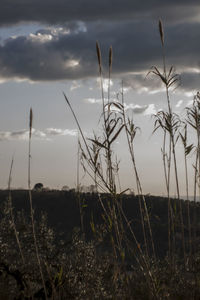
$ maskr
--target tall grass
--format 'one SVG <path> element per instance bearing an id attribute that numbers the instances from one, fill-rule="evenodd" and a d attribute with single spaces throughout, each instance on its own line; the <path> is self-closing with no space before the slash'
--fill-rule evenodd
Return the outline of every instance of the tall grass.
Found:
<path id="1" fill-rule="evenodd" d="M 122 264 L 126 255 L 124 246 L 129 248 L 127 242 L 127 236 L 125 232 L 124 223 L 130 232 L 136 247 L 137 251 L 134 256 L 139 265 L 139 267 L 146 270 L 145 274 L 152 294 L 157 300 L 157 295 L 155 281 L 150 270 L 150 258 L 152 254 L 155 260 L 155 250 L 149 215 L 146 203 L 138 173 L 134 152 L 133 141 L 136 134 L 137 128 L 131 120 L 126 115 L 124 107 L 124 98 L 122 89 L 122 102 L 110 100 L 110 86 L 112 63 L 112 47 L 109 51 L 108 67 L 109 71 L 108 90 L 107 92 L 108 96 L 107 101 L 105 101 L 105 94 L 103 86 L 103 72 L 100 45 L 96 43 L 97 58 L 98 62 L 102 100 L 102 135 L 98 137 L 94 134 L 94 138 L 86 139 L 84 135 L 77 117 L 66 95 L 64 94 L 65 99 L 73 115 L 79 130 L 82 141 L 81 149 L 82 153 L 82 157 L 86 164 L 85 170 L 94 181 L 95 185 L 102 190 L 110 192 L 111 198 L 111 203 L 109 199 L 107 204 L 108 210 L 106 210 L 99 196 L 105 214 L 104 219 L 107 225 L 107 229 L 110 234 L 111 242 L 116 263 L 120 259 Z M 119 169 L 118 164 L 114 160 L 114 149 L 113 145 L 117 140 L 124 130 L 126 136 L 136 179 L 137 189 L 139 197 L 139 203 L 143 235 L 144 239 L 145 251 L 144 253 L 137 239 L 134 231 L 122 208 L 120 197 L 125 191 L 118 193 L 117 190 L 116 180 Z M 152 250 L 150 255 L 148 248 L 147 233 L 150 237 Z M 129 249 L 132 253 L 133 251 Z"/>
<path id="2" fill-rule="evenodd" d="M 189 184 L 188 171 L 188 167 L 187 158 L 189 154 L 190 154 L 194 147 L 194 145 L 192 144 L 188 144 L 188 138 L 187 123 L 184 124 L 183 133 L 180 132 L 180 137 L 183 145 L 184 151 L 184 155 L 185 173 L 185 184 L 186 188 L 187 204 L 187 212 L 188 224 L 189 242 L 189 256 L 193 255 L 192 254 L 192 238 L 191 225 L 190 210 L 189 191 Z"/>
<path id="3" fill-rule="evenodd" d="M 152 257 L 156 260 L 154 241 L 148 209 L 144 195 L 135 156 L 134 145 L 134 140 L 138 129 L 133 120 L 126 114 L 123 87 L 122 82 L 121 103 L 118 99 L 114 101 L 110 99 L 110 85 L 112 65 L 112 47 L 109 51 L 108 68 L 108 81 L 107 102 L 103 85 L 104 80 L 100 45 L 97 41 L 96 46 L 102 101 L 102 136 L 95 136 L 91 139 L 86 139 L 83 133 L 75 112 L 65 94 L 64 96 L 77 124 L 82 140 L 81 147 L 84 169 L 94 181 L 95 185 L 102 191 L 108 191 L 112 197 L 112 202 L 108 204 L 109 209 L 107 212 L 101 201 L 105 213 L 108 230 L 111 234 L 111 238 L 116 260 L 118 255 L 122 258 L 125 254 L 123 249 L 123 245 L 125 241 L 123 222 L 128 226 L 135 244 L 138 251 L 136 259 L 141 267 L 147 270 L 147 279 L 152 288 L 152 295 L 157 298 L 156 285 L 150 270 L 150 260 Z M 196 241 L 196 224 L 193 224 L 193 229 L 194 239 L 192 239 L 192 234 L 190 214 L 190 205 L 188 200 L 187 204 L 187 225 L 184 224 L 182 204 L 180 197 L 180 189 L 178 169 L 177 150 L 177 143 L 180 137 L 184 150 L 185 180 L 187 199 L 189 198 L 189 187 L 187 158 L 193 148 L 193 144 L 188 145 L 187 140 L 187 125 L 181 125 L 188 123 L 196 130 L 197 138 L 194 189 L 194 195 L 196 195 L 196 190 L 199 185 L 200 163 L 200 141 L 199 110 L 198 93 L 195 99 L 193 108 L 187 109 L 187 119 L 183 122 L 178 115 L 173 112 L 171 102 L 170 90 L 177 87 L 179 81 L 179 77 L 172 65 L 168 70 L 166 61 L 164 32 L 161 19 L 159 21 L 159 30 L 162 49 L 162 71 L 155 66 L 153 66 L 149 73 L 152 73 L 159 78 L 164 85 L 165 89 L 167 105 L 167 111 L 160 111 L 155 115 L 154 132 L 161 128 L 163 135 L 163 143 L 161 148 L 165 182 L 168 200 L 168 248 L 171 265 L 173 269 L 176 267 L 177 247 L 179 243 L 177 234 L 180 227 L 181 233 L 181 239 L 184 267 L 188 267 L 187 258 L 191 258 L 193 241 Z M 137 193 L 139 197 L 139 206 L 144 245 L 144 249 L 141 249 L 134 232 L 122 209 L 121 202 L 118 200 L 123 192 L 118 193 L 117 189 L 116 180 L 119 170 L 119 164 L 114 162 L 114 149 L 113 144 L 124 131 L 128 144 L 128 148 L 133 166 Z M 179 207 L 177 212 L 176 202 L 171 200 L 171 185 L 172 171 L 174 171 L 176 190 Z M 186 242 L 185 236 L 186 229 L 189 237 L 188 245 Z M 187 254 L 186 248 L 189 249 Z"/>
<path id="4" fill-rule="evenodd" d="M 25 264 L 25 261 L 23 253 L 20 242 L 19 237 L 19 235 L 16 228 L 15 224 L 15 220 L 13 212 L 13 207 L 12 200 L 11 189 L 12 173 L 13 166 L 14 160 L 14 158 L 12 158 L 10 167 L 8 183 L 8 194 L 9 192 L 8 199 L 9 209 L 10 211 L 11 221 L 15 236 L 18 247 L 22 261 L 23 264 Z"/>
<path id="5" fill-rule="evenodd" d="M 187 117 L 186 121 L 195 132 L 196 134 L 196 143 L 195 148 L 196 156 L 194 164 L 194 199 L 195 205 L 196 207 L 197 197 L 197 187 L 199 191 L 198 195 L 199 194 L 200 196 L 200 146 L 200 96 L 199 91 L 194 98 L 194 99 L 192 107 L 186 108 L 187 113 Z M 194 211 L 193 237 L 194 235 L 194 251 L 196 254 L 196 242 L 197 244 L 196 235 L 197 219 L 196 212 L 196 208 Z M 193 144 L 190 146 L 193 147 Z"/>
<path id="6" fill-rule="evenodd" d="M 28 158 L 28 188 L 29 196 L 30 210 L 32 229 L 33 237 L 34 241 L 35 251 L 36 256 L 40 274 L 44 290 L 46 300 L 47 298 L 48 300 L 47 293 L 44 277 L 42 268 L 41 259 L 40 260 L 38 245 L 36 235 L 35 224 L 34 217 L 34 213 L 32 201 L 31 182 L 31 140 L 32 134 L 33 116 L 33 112 L 31 107 L 29 117 L 29 139 Z"/>
<path id="7" fill-rule="evenodd" d="M 162 128 L 164 133 L 163 152 L 163 158 L 165 177 L 166 184 L 169 204 L 168 212 L 169 222 L 168 220 L 169 227 L 168 231 L 169 249 L 170 254 L 171 252 L 171 232 L 174 232 L 174 216 L 173 218 L 170 197 L 170 175 L 172 159 L 173 157 L 173 161 L 175 178 L 177 197 L 179 201 L 179 215 L 181 227 L 182 239 L 182 246 L 184 258 L 185 266 L 186 264 L 185 236 L 184 227 L 182 207 L 182 202 L 180 198 L 180 194 L 179 181 L 177 159 L 176 148 L 176 144 L 179 137 L 180 120 L 178 116 L 172 111 L 170 96 L 170 88 L 177 85 L 179 79 L 178 74 L 176 74 L 173 66 L 170 67 L 169 70 L 167 68 L 165 50 L 165 45 L 163 25 L 161 20 L 159 20 L 159 30 L 161 42 L 162 50 L 163 69 L 160 71 L 155 65 L 150 72 L 157 76 L 164 85 L 165 87 L 168 112 L 160 111 L 156 116 L 156 124 L 158 121 L 158 127 L 155 128 L 154 131 L 158 129 L 158 128 Z M 168 154 L 165 153 L 166 133 L 169 137 L 169 147 Z M 174 233 L 173 234 L 173 247 L 175 252 L 175 246 Z M 165 160 L 167 157 L 167 165 Z M 166 169 L 166 164 L 167 166 L 167 172 Z M 174 257 L 174 254 L 171 255 Z"/>

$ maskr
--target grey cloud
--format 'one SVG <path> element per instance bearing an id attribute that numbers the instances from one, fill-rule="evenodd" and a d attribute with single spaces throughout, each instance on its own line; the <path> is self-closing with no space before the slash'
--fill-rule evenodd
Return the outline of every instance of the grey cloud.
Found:
<path id="1" fill-rule="evenodd" d="M 156 111 L 155 104 L 143 105 L 143 106 L 135 104 L 125 104 L 125 110 L 132 110 L 132 112 L 136 114 L 151 115 L 156 113 Z"/>
<path id="2" fill-rule="evenodd" d="M 183 100 L 179 100 L 175 106 L 177 108 L 181 107 L 183 103 Z"/>
<path id="3" fill-rule="evenodd" d="M 134 0 L 116 0 L 112 1 L 104 0 L 99 1 L 89 0 L 76 0 L 72 1 L 56 0 L 1 0 L 0 21 L 0 25 L 6 25 L 15 24 L 21 22 L 39 22 L 51 24 L 56 24 L 76 20 L 88 21 L 95 20 L 112 20 L 131 19 L 140 17 L 147 18 L 156 18 L 162 16 L 170 21 L 181 21 L 198 15 L 199 5 L 198 1 L 194 0 L 187 1 L 171 0 L 166 1 L 154 0 L 150 0 L 145 2 Z"/>
<path id="4" fill-rule="evenodd" d="M 91 104 L 102 104 L 102 99 L 91 98 L 87 98 L 83 100 L 86 101 L 84 102 Z"/>
<path id="5" fill-rule="evenodd" d="M 0 134 L 0 141 L 9 140 L 28 140 L 29 135 L 29 131 L 27 130 L 21 130 L 19 131 L 1 131 Z M 43 132 L 39 130 L 33 129 L 32 128 L 33 137 L 42 138 L 46 138 L 46 134 Z"/>
<path id="6" fill-rule="evenodd" d="M 139 105 L 127 105 L 125 106 L 126 110 L 129 109 L 130 109 L 136 114 L 140 114 L 144 113 L 147 109 L 148 107 L 148 105 L 141 106 Z"/>
<path id="7" fill-rule="evenodd" d="M 77 134 L 77 130 L 75 129 L 63 129 L 51 128 L 47 128 L 46 131 L 47 134 L 53 136 L 60 136 L 58 135 L 64 136 L 68 135 L 69 136 L 76 136 Z"/>
<path id="8" fill-rule="evenodd" d="M 152 74 L 147 77 L 143 74 L 137 74 L 135 75 L 125 75 L 123 79 L 125 88 L 126 87 L 130 87 L 134 90 L 141 92 L 145 92 L 156 93 L 165 90 L 165 88 L 163 84 L 159 78 Z M 200 87 L 200 69 L 198 72 L 195 68 L 194 71 L 186 72 L 180 72 L 178 77 L 179 79 L 172 89 L 178 88 L 177 89 L 177 90 L 188 93 L 186 92 L 191 91 L 195 93 L 195 92 L 199 91 Z"/>
<path id="9" fill-rule="evenodd" d="M 127 110 L 131 110 L 133 113 L 138 114 L 150 115 L 151 114 L 156 113 L 156 111 L 155 104 L 144 105 L 142 106 L 137 104 L 131 103 L 130 104 L 124 103 L 124 108 L 127 112 Z M 91 104 L 98 104 L 98 105 L 102 104 L 102 99 L 88 98 L 83 100 L 86 101 L 84 102 Z M 118 112 L 119 110 L 114 107 L 113 108 L 111 107 L 114 111 Z M 114 102 L 118 100 L 115 99 L 112 99 L 110 100 Z"/>
<path id="10" fill-rule="evenodd" d="M 77 134 L 77 130 L 73 129 L 64 129 L 52 128 L 48 128 L 43 131 L 32 128 L 32 134 L 33 138 L 47 140 L 50 138 L 48 137 L 59 136 L 76 136 Z M 27 130 L 22 130 L 18 131 L 0 131 L 0 141 L 20 140 L 28 140 L 29 136 L 29 131 Z"/>
<path id="11" fill-rule="evenodd" d="M 124 86 L 127 87 L 131 87 L 133 90 L 141 92 L 149 92 L 151 91 L 158 92 L 163 90 L 163 86 L 161 81 L 155 75 L 151 74 L 150 73 L 148 77 L 147 74 L 147 70 L 145 74 L 145 72 L 142 74 L 135 74 L 125 75 L 123 78 Z"/>
<path id="12" fill-rule="evenodd" d="M 183 72 L 181 75 L 181 88 L 186 91 L 191 90 L 197 91 L 200 90 L 200 69 L 199 72 L 193 72 L 195 73 L 189 72 Z"/>
<path id="13" fill-rule="evenodd" d="M 145 78 L 145 76 L 152 65 L 162 65 L 162 58 L 160 42 L 157 26 L 157 23 L 145 22 L 126 21 L 121 23 L 119 22 L 87 23 L 85 28 L 80 22 L 77 26 L 66 27 L 58 29 L 42 29 L 34 35 L 14 37 L 7 40 L 0 47 L 0 78 L 24 78 L 35 81 L 54 80 L 72 80 L 81 79 L 98 76 L 98 72 L 95 45 L 96 40 L 99 40 L 101 46 L 104 69 L 107 64 L 107 54 L 109 46 L 112 45 L 114 54 L 113 65 L 113 77 L 124 78 L 127 85 L 131 86 L 136 89 L 146 88 L 148 90 L 155 85 L 159 90 L 160 86 L 159 81 L 152 77 Z M 193 68 L 199 63 L 200 29 L 200 23 L 186 24 L 178 24 L 165 27 L 167 62 L 169 65 L 174 64 L 178 69 Z"/>

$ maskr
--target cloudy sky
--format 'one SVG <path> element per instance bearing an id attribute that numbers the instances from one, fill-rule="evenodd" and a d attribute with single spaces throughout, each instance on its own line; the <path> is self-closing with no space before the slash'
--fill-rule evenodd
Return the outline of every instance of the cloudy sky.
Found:
<path id="1" fill-rule="evenodd" d="M 155 0 L 144 1 L 126 0 L 76 0 L 72 1 L 56 0 L 2 0 L 0 14 L 0 164 L 1 168 L 0 179 L 0 189 L 7 186 L 10 161 L 14 154 L 14 164 L 12 180 L 13 187 L 27 187 L 27 181 L 28 118 L 30 106 L 34 115 L 32 150 L 32 185 L 40 181 L 46 186 L 60 189 L 63 185 L 76 186 L 77 130 L 72 116 L 66 105 L 62 92 L 65 92 L 75 110 L 85 134 L 90 137 L 93 131 L 99 132 L 98 122 L 101 111 L 101 94 L 95 45 L 97 40 L 101 46 L 105 83 L 106 88 L 108 51 L 111 44 L 113 49 L 113 62 L 111 96 L 115 100 L 123 79 L 124 83 L 126 110 L 133 116 L 136 124 L 142 130 L 135 139 L 136 158 L 143 187 L 146 193 L 165 194 L 164 180 L 161 157 L 162 140 L 160 134 L 152 135 L 153 127 L 152 115 L 162 109 L 166 109 L 166 99 L 162 84 L 152 75 L 146 76 L 152 66 L 162 67 L 162 55 L 157 20 L 162 19 L 164 26 L 167 62 L 168 66 L 174 65 L 180 77 L 180 86 L 170 94 L 174 111 L 184 116 L 184 108 L 189 105 L 199 88 L 200 78 L 200 5 L 198 1 L 174 0 L 163 1 Z M 122 135 L 115 145 L 115 150 L 120 160 L 121 183 L 124 188 L 134 188 L 134 182 L 125 138 Z M 178 146 L 179 170 L 182 185 L 184 185 L 182 148 Z M 85 176 L 82 180 L 83 184 L 91 184 Z"/>

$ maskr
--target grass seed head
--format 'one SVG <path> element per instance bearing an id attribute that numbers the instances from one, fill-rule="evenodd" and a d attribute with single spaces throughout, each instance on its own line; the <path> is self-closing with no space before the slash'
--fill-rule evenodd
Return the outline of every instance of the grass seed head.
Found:
<path id="1" fill-rule="evenodd" d="M 96 42 L 96 49 L 98 61 L 99 67 L 100 73 L 101 71 L 101 53 L 100 49 L 99 44 L 100 43 Z"/>
<path id="2" fill-rule="evenodd" d="M 32 108 L 30 108 L 29 121 L 29 135 L 31 139 L 32 130 L 33 116 Z"/>
<path id="3" fill-rule="evenodd" d="M 109 50 L 109 69 L 113 68 L 112 67 L 112 45 Z"/>
<path id="4" fill-rule="evenodd" d="M 163 21 L 159 20 L 159 31 L 162 44 L 164 47 L 164 34 L 162 22 Z"/>

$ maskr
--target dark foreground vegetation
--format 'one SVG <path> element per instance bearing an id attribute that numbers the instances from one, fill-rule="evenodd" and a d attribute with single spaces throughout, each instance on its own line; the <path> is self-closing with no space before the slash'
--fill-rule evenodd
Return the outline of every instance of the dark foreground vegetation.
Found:
<path id="1" fill-rule="evenodd" d="M 115 234 L 105 226 L 105 213 L 99 200 L 98 194 L 80 194 L 73 191 L 47 191 L 43 192 L 32 192 L 35 221 L 36 236 L 42 265 L 47 295 L 49 299 L 153 299 L 149 287 L 144 270 L 139 268 L 135 256 L 137 250 L 134 244 L 122 245 L 126 248 L 124 258 L 116 260 L 113 250 L 112 238 Z M 15 236 L 8 197 L 8 191 L 0 191 L 0 252 L 0 299 L 45 299 L 45 295 L 39 274 L 37 259 L 34 245 L 28 197 L 28 191 L 23 190 L 19 191 L 12 191 L 13 214 L 20 244 L 20 250 Z M 196 254 L 190 258 L 185 267 L 182 259 L 183 255 L 181 245 L 181 229 L 177 222 L 176 231 L 176 264 L 172 267 L 168 253 L 168 242 L 167 237 L 168 219 L 166 214 L 168 203 L 167 198 L 146 196 L 147 204 L 155 243 L 156 259 L 149 260 L 149 267 L 152 273 L 154 284 L 160 299 L 200 299 L 200 249 L 196 249 Z M 139 197 L 130 195 L 123 195 L 120 200 L 124 211 L 139 242 L 142 250 L 145 250 L 139 212 Z M 191 224 L 195 224 L 193 216 L 195 212 L 198 220 L 200 219 L 200 205 L 190 202 Z M 106 210 L 111 200 L 110 194 L 102 194 L 101 197 Z M 199 248 L 200 230 L 200 222 L 196 227 L 196 248 Z M 187 201 L 183 201 L 183 209 L 184 223 L 187 223 Z M 186 252 L 189 253 L 189 242 L 187 226 L 185 226 L 185 232 Z M 82 214 L 83 218 L 81 223 L 79 203 L 80 198 L 83 209 Z M 128 229 L 125 223 L 125 230 L 124 235 L 128 235 Z M 174 205 L 178 205 L 178 200 L 173 200 Z M 22 252 L 23 260 L 20 253 Z"/>

